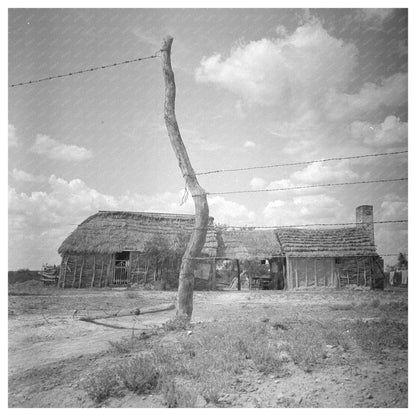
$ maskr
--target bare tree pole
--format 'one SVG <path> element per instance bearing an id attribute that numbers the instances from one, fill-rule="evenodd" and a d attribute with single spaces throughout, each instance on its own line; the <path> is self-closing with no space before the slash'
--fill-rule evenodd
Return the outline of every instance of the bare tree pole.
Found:
<path id="1" fill-rule="evenodd" d="M 191 194 L 195 205 L 195 226 L 181 262 L 176 315 L 179 317 L 186 317 L 190 319 L 193 311 L 193 300 L 195 257 L 199 257 L 202 249 L 205 243 L 209 216 L 209 210 L 205 191 L 199 184 L 189 158 L 181 137 L 175 114 L 175 102 L 176 88 L 174 79 L 174 75 L 171 64 L 171 48 L 173 40 L 172 36 L 166 36 L 163 41 L 161 51 L 162 65 L 165 84 L 164 118 L 170 141 L 177 158 L 185 183 Z"/>

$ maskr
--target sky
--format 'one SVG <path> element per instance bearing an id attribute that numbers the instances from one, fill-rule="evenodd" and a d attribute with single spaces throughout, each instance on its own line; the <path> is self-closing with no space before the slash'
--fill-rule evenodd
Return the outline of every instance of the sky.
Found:
<path id="1" fill-rule="evenodd" d="M 176 114 L 182 137 L 196 172 L 408 150 L 408 21 L 406 9 L 10 9 L 8 21 L 8 82 L 12 84 L 152 55 L 159 50 L 164 35 L 173 35 L 172 63 L 176 81 Z M 8 89 L 8 134 L 9 270 L 24 268 L 39 269 L 43 263 L 59 263 L 58 246 L 84 219 L 100 210 L 119 210 L 188 213 L 194 213 L 192 197 L 183 202 L 184 182 L 168 138 L 163 116 L 164 88 L 160 57 L 102 70 Z M 408 182 L 397 182 L 236 194 L 208 195 L 210 214 L 220 224 L 262 226 L 354 222 L 356 206 L 373 204 L 375 221 L 408 219 Z M 382 157 L 315 163 L 298 166 L 251 170 L 198 176 L 206 192 L 273 189 L 305 185 L 399 178 L 408 176 L 407 153 Z M 380 254 L 407 252 L 408 226 L 404 224 L 375 224 L 375 241 Z M 396 257 L 385 257 L 386 264 L 395 263 Z"/>

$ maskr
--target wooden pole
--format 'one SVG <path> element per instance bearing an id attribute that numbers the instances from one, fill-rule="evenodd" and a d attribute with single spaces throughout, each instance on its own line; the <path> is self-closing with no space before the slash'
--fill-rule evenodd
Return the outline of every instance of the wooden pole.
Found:
<path id="1" fill-rule="evenodd" d="M 74 276 L 73 274 L 72 288 L 76 287 L 75 286 L 76 273 L 77 269 L 77 257 L 75 257 Z"/>
<path id="2" fill-rule="evenodd" d="M 305 273 L 306 289 L 308 286 L 308 259 L 306 259 L 305 262 Z"/>
<path id="3" fill-rule="evenodd" d="M 287 288 L 289 289 L 293 289 L 292 271 L 290 260 L 290 259 L 286 254 L 286 261 L 287 279 Z"/>
<path id="4" fill-rule="evenodd" d="M 102 280 L 104 268 L 104 259 L 102 259 L 101 268 L 100 274 L 99 285 L 100 289 L 102 286 Z"/>
<path id="5" fill-rule="evenodd" d="M 96 271 L 95 272 L 96 264 L 96 258 L 94 253 L 93 260 L 93 272 L 91 284 L 91 288 L 95 287 L 94 286 L 95 275 Z"/>
<path id="6" fill-rule="evenodd" d="M 80 271 L 79 282 L 78 288 L 81 288 L 82 281 L 83 267 L 84 267 L 85 255 L 83 255 L 81 267 Z"/>
<path id="7" fill-rule="evenodd" d="M 208 223 L 209 219 L 209 211 L 206 194 L 204 190 L 199 184 L 193 169 L 181 137 L 175 114 L 175 104 L 176 88 L 174 79 L 174 75 L 171 64 L 171 48 L 173 40 L 172 36 L 166 36 L 163 41 L 161 51 L 162 64 L 165 86 L 165 93 L 164 116 L 166 126 L 171 144 L 177 158 L 181 172 L 185 180 L 185 184 L 192 196 L 195 207 L 195 226 L 183 257 L 180 271 L 176 314 L 179 317 L 184 317 L 191 318 L 193 309 L 193 295 L 194 281 L 195 257 L 200 257 L 202 249 L 205 243 Z"/>
<path id="8" fill-rule="evenodd" d="M 237 287 L 238 291 L 241 291 L 241 283 L 240 270 L 240 266 L 238 258 L 237 260 L 236 258 L 237 275 Z"/>
<path id="9" fill-rule="evenodd" d="M 315 257 L 314 262 L 314 279 L 315 287 L 319 286 L 318 285 L 317 274 L 317 260 Z"/>
<path id="10" fill-rule="evenodd" d="M 356 257 L 357 273 L 357 281 L 356 283 L 358 287 L 359 285 L 359 266 L 358 257 Z"/>
<path id="11" fill-rule="evenodd" d="M 67 267 L 69 256 L 67 256 L 65 260 L 65 262 L 63 274 L 62 288 L 65 288 L 65 285 L 66 281 L 65 283 L 66 277 Z"/>
<path id="12" fill-rule="evenodd" d="M 298 260 L 296 257 L 295 264 L 295 276 L 296 288 L 300 287 L 299 286 L 298 275 L 297 265 L 298 267 Z"/>

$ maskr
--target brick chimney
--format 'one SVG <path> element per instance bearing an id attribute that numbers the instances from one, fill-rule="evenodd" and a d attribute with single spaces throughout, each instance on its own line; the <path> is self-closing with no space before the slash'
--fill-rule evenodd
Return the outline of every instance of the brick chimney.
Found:
<path id="1" fill-rule="evenodd" d="M 356 208 L 356 226 L 364 228 L 368 233 L 372 243 L 374 244 L 374 234 L 373 211 L 373 205 L 363 205 Z"/>

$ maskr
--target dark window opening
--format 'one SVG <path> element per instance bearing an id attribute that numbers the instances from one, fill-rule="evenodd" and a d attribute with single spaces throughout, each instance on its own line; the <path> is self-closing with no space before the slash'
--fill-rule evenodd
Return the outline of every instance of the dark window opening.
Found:
<path id="1" fill-rule="evenodd" d="M 335 257 L 335 264 L 341 264 L 341 258 L 337 257 L 336 259 Z"/>

